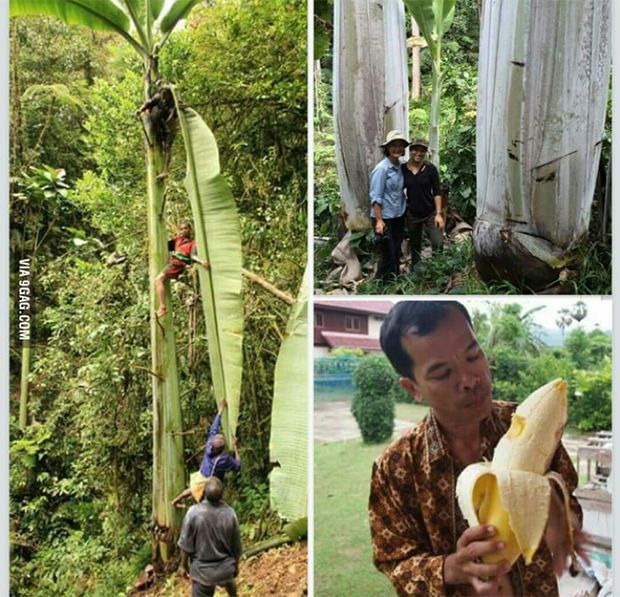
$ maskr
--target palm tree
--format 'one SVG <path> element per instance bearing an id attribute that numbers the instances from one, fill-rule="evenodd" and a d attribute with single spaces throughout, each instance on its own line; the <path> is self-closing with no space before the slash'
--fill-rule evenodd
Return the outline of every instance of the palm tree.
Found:
<path id="1" fill-rule="evenodd" d="M 179 110 L 188 158 L 188 186 L 195 222 L 200 223 L 199 256 L 212 262 L 211 270 L 200 273 L 206 311 L 211 363 L 216 399 L 227 399 L 232 416 L 223 422 L 228 437 L 234 434 L 238 407 L 241 366 L 241 328 L 239 315 L 219 314 L 220 296 L 212 290 L 218 277 L 225 293 L 234 294 L 235 310 L 240 311 L 240 241 L 236 225 L 223 224 L 224 238 L 207 245 L 205 227 L 212 225 L 205 202 L 225 201 L 229 217 L 236 218 L 234 204 L 219 173 L 217 146 L 211 133 L 195 112 Z M 157 563 L 166 562 L 174 551 L 182 515 L 169 504 L 185 484 L 185 474 L 174 326 L 171 315 L 157 320 L 153 315 L 150 322 L 152 354 L 153 426 L 153 500 L 154 558 Z M 142 59 L 144 78 L 144 100 L 152 98 L 157 91 L 161 77 L 158 64 L 160 50 L 178 23 L 186 17 L 199 0 L 122 0 L 117 3 L 109 0 L 11 0 L 10 16 L 39 15 L 55 16 L 70 24 L 78 24 L 97 30 L 114 31 L 129 43 Z M 164 168 L 165 159 L 163 143 L 157 139 L 151 119 L 144 118 L 147 177 L 147 223 L 149 246 L 150 309 L 153 314 L 157 305 L 153 282 L 168 260 L 167 233 L 164 216 L 164 197 L 165 179 L 157 178 Z M 214 266 L 222 254 L 234 253 L 222 277 L 220 268 Z M 239 277 L 239 282 L 234 281 L 222 282 L 225 277 Z M 197 167 L 197 159 L 206 162 Z M 232 300 L 229 295 L 226 302 L 229 307 Z"/>
<path id="2" fill-rule="evenodd" d="M 611 0 L 547 0 L 543 2 L 524 0 L 496 0 L 485 2 L 480 43 L 477 125 L 477 216 L 474 232 L 475 262 L 483 278 L 508 280 L 519 286 L 536 290 L 553 283 L 570 260 L 572 250 L 587 234 L 600 154 L 609 88 Z"/>

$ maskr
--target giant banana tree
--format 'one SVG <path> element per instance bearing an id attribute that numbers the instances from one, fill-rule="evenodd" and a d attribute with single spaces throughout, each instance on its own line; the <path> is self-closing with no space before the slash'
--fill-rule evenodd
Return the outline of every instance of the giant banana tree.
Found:
<path id="1" fill-rule="evenodd" d="M 404 7 L 401 0 L 336 0 L 334 11 L 333 82 L 333 103 L 337 166 L 341 199 L 347 214 L 346 224 L 349 231 L 369 228 L 369 173 L 382 156 L 379 146 L 390 129 L 398 129 L 407 134 L 408 88 Z"/>
<path id="2" fill-rule="evenodd" d="M 475 258 L 479 273 L 486 279 L 507 279 L 520 286 L 537 290 L 555 281 L 569 261 L 572 249 L 587 233 L 600 154 L 609 86 L 611 0 L 487 0 L 484 4 L 480 47 L 477 122 L 477 218 L 474 231 Z"/>
<path id="3" fill-rule="evenodd" d="M 160 318 L 151 317 L 153 413 L 153 503 L 154 554 L 156 562 L 166 562 L 173 551 L 182 516 L 170 504 L 173 497 L 183 488 L 185 481 L 182 434 L 182 421 L 179 397 L 175 338 L 172 316 Z M 198 0 L 117 0 L 11 0 L 10 9 L 11 16 L 32 15 L 46 15 L 58 17 L 67 23 L 83 25 L 97 30 L 114 31 L 127 41 L 142 58 L 144 70 L 144 95 L 147 100 L 157 91 L 156 83 L 160 78 L 158 59 L 160 50 L 179 21 L 186 17 Z M 153 288 L 154 279 L 167 263 L 167 233 L 164 216 L 164 180 L 157 179 L 164 166 L 164 148 L 157 140 L 149 118 L 144 117 L 147 176 L 147 214 L 149 249 L 150 310 L 155 313 L 156 298 Z M 239 354 L 230 358 L 238 363 L 236 372 L 222 377 L 222 361 L 229 346 L 221 339 L 222 323 L 217 315 L 218 298 L 212 293 L 203 298 L 211 304 L 208 331 L 212 366 L 220 372 L 214 371 L 216 399 L 227 398 L 232 417 L 224 423 L 228 435 L 234 432 L 238 407 L 238 383 L 233 380 L 240 374 L 240 326 L 236 323 L 228 329 L 237 339 Z M 192 202 L 196 221 L 203 222 L 201 210 L 194 205 L 207 197 L 211 200 L 222 191 L 222 183 L 215 171 L 214 143 L 186 139 L 187 152 L 191 162 L 188 186 L 194 190 Z M 210 242 L 208 247 L 204 235 L 205 227 L 201 223 L 198 227 L 201 255 L 213 261 L 212 274 L 203 290 L 212 284 L 220 265 L 215 253 L 229 249 L 226 243 Z M 208 176 L 199 181 L 194 173 L 204 167 Z M 180 121 L 199 121 L 194 115 L 189 114 Z M 193 127 L 185 122 L 184 132 L 190 134 Z M 195 166 L 204 158 L 206 165 Z"/>
<path id="4" fill-rule="evenodd" d="M 429 136 L 429 158 L 439 168 L 439 127 L 441 88 L 443 76 L 441 68 L 441 49 L 443 36 L 450 26 L 454 15 L 455 0 L 404 0 L 407 7 L 413 16 L 426 42 L 431 55 L 432 63 L 432 91 Z"/>

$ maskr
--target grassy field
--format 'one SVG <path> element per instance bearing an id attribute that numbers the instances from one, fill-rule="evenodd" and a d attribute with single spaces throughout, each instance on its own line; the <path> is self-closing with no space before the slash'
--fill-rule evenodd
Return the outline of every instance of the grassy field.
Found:
<path id="1" fill-rule="evenodd" d="M 347 597 L 351 596 L 380 597 L 394 594 L 390 581 L 375 569 L 372 563 L 367 511 L 370 476 L 373 461 L 384 449 L 387 444 L 365 445 L 359 439 L 354 441 L 319 444 L 315 446 L 315 500 L 314 504 L 315 518 L 314 575 L 316 597 Z"/>

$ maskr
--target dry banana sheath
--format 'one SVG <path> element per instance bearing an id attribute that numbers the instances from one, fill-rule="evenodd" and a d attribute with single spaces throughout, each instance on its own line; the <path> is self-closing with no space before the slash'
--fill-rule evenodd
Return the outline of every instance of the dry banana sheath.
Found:
<path id="1" fill-rule="evenodd" d="M 553 474 L 545 475 L 561 439 L 567 416 L 567 383 L 561 379 L 557 379 L 537 389 L 513 413 L 511 425 L 496 447 L 492 461 L 473 464 L 465 468 L 457 480 L 456 492 L 460 509 L 471 527 L 481 524 L 493 525 L 497 530 L 498 539 L 507 545 L 503 551 L 482 558 L 486 564 L 507 560 L 512 564 L 522 554 L 526 564 L 530 563 L 539 545 L 546 527 L 552 490 L 549 481 L 557 483 L 566 495 L 561 477 Z M 572 531 L 567 509 L 567 523 L 572 541 Z"/>

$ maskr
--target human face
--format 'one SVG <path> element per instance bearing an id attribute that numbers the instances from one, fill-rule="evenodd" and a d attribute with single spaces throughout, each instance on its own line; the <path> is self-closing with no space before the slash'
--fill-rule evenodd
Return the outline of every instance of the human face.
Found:
<path id="1" fill-rule="evenodd" d="M 427 403 L 433 408 L 440 423 L 448 430 L 479 423 L 490 414 L 492 406 L 491 374 L 488 362 L 470 326 L 462 313 L 450 306 L 445 317 L 435 330 L 425 336 L 407 335 L 402 338 L 402 345 L 414 363 L 412 377 L 401 379 L 401 385 L 418 401 Z"/>
<path id="2" fill-rule="evenodd" d="M 400 157 L 404 156 L 405 151 L 406 147 L 406 142 L 397 140 L 392 142 L 387 146 L 389 159 L 394 162 L 398 162 Z"/>
<path id="3" fill-rule="evenodd" d="M 415 163 L 422 163 L 425 157 L 427 152 L 426 148 L 422 146 L 417 145 L 410 147 L 410 156 L 411 160 Z"/>
<path id="4" fill-rule="evenodd" d="M 188 223 L 184 223 L 180 225 L 179 230 L 180 234 L 184 237 L 186 238 L 190 238 L 191 234 L 191 228 Z"/>

